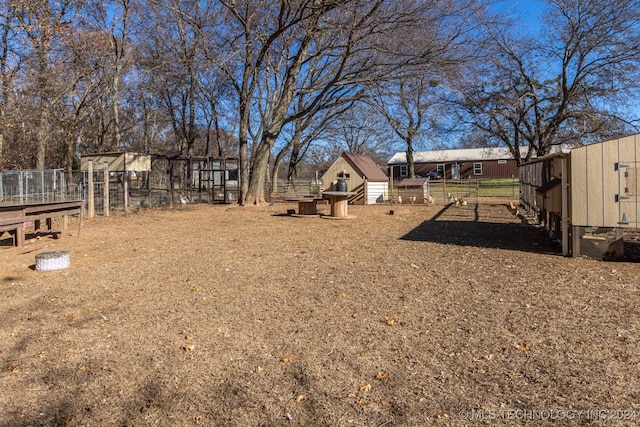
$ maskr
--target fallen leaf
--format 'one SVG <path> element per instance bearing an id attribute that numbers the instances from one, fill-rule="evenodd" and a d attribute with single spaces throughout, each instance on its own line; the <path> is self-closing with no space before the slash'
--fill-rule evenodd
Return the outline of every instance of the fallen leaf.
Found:
<path id="1" fill-rule="evenodd" d="M 360 391 L 365 392 L 367 392 L 371 390 L 371 384 L 368 383 L 360 387 Z"/>
<path id="2" fill-rule="evenodd" d="M 521 351 L 530 351 L 530 347 L 525 343 L 524 342 L 522 343 L 517 343 L 515 344 L 515 348 Z"/>
<path id="3" fill-rule="evenodd" d="M 346 294 L 341 292 L 342 293 L 339 293 L 337 294 L 338 298 L 345 298 L 346 296 Z"/>
<path id="4" fill-rule="evenodd" d="M 305 400 L 306 400 L 306 396 L 302 394 L 300 395 L 298 395 L 295 400 L 296 403 L 300 403 Z"/>
<path id="5" fill-rule="evenodd" d="M 192 291 L 197 292 L 201 290 L 202 289 L 201 286 L 197 286 L 193 288 L 192 287 Z"/>
<path id="6" fill-rule="evenodd" d="M 293 360 L 292 359 L 291 357 L 286 357 L 282 359 L 282 362 L 285 363 L 289 363 Z"/>
<path id="7" fill-rule="evenodd" d="M 389 376 L 388 372 L 382 371 L 376 375 L 376 379 L 379 380 L 384 380 L 388 378 Z"/>
<path id="8" fill-rule="evenodd" d="M 394 325 L 395 321 L 391 316 L 387 315 L 385 317 L 385 321 L 387 325 Z"/>

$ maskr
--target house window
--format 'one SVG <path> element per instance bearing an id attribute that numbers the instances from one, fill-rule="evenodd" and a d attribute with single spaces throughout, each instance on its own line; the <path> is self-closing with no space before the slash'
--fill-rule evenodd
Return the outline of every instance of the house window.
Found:
<path id="1" fill-rule="evenodd" d="M 337 178 L 344 179 L 348 179 L 350 178 L 350 174 L 345 172 L 346 171 L 342 171 L 337 174 Z"/>
<path id="2" fill-rule="evenodd" d="M 400 165 L 400 176 L 402 177 L 406 177 L 408 174 L 408 167 L 406 165 L 402 165 L 401 167 Z"/>
<path id="3" fill-rule="evenodd" d="M 444 164 L 437 164 L 436 167 L 436 171 L 442 176 L 444 176 L 445 166 Z"/>
<path id="4" fill-rule="evenodd" d="M 482 163 L 474 163 L 474 175 L 482 175 Z"/>
<path id="5" fill-rule="evenodd" d="M 498 160 L 497 163 L 500 164 L 506 164 L 507 162 L 507 160 L 503 160 L 505 159 L 502 160 Z"/>

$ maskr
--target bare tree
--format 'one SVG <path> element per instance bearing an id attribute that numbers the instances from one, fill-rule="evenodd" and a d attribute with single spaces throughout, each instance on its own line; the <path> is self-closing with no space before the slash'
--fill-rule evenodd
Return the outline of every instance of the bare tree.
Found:
<path id="1" fill-rule="evenodd" d="M 523 162 L 535 155 L 546 155 L 555 145 L 580 143 L 628 132 L 634 123 L 624 100 L 635 99 L 640 80 L 640 3 L 636 1 L 564 0 L 549 0 L 541 35 L 536 38 L 522 37 L 496 25 L 486 25 L 485 32 L 490 36 L 491 48 L 485 52 L 488 61 L 476 64 L 468 73 L 470 77 L 461 91 L 463 104 L 474 126 L 483 131 L 490 138 L 510 148 L 517 161 Z M 521 156 L 521 148 L 529 150 Z"/>
<path id="2" fill-rule="evenodd" d="M 434 94 L 439 81 L 424 75 L 406 77 L 395 84 L 387 86 L 382 90 L 376 91 L 376 96 L 372 97 L 372 102 L 387 121 L 389 125 L 397 137 L 404 142 L 409 177 L 415 178 L 414 159 L 414 152 L 416 140 L 425 137 L 425 132 L 434 107 L 437 103 L 437 98 Z"/>
<path id="3" fill-rule="evenodd" d="M 242 204 L 264 204 L 265 178 L 272 149 L 285 124 L 295 119 L 295 115 L 307 114 L 327 99 L 326 92 L 343 93 L 360 91 L 370 81 L 392 78 L 406 68 L 424 62 L 431 53 L 422 42 L 425 32 L 424 17 L 430 3 L 406 1 L 392 2 L 369 0 L 339 2 L 329 1 L 275 1 L 268 2 L 222 2 L 229 12 L 226 30 L 222 32 L 230 41 L 229 46 L 237 46 L 237 40 L 242 40 L 242 51 L 236 49 L 237 60 L 224 63 L 243 64 L 237 69 L 225 68 L 232 79 L 239 97 L 240 118 L 239 135 L 243 187 Z M 252 149 L 251 168 L 247 170 L 248 140 L 252 111 L 260 115 L 255 124 L 261 129 Z M 298 92 L 312 95 L 307 110 L 291 113 L 291 104 Z M 309 64 L 323 64 L 313 79 L 305 79 L 310 70 Z M 265 10 L 274 11 L 269 15 L 261 14 Z M 393 34 L 406 34 L 402 39 Z"/>
<path id="4" fill-rule="evenodd" d="M 28 56 L 27 62 L 33 71 L 34 75 L 34 98 L 38 100 L 36 105 L 37 125 L 36 141 L 37 147 L 36 168 L 45 169 L 47 149 L 49 143 L 51 111 L 60 101 L 65 94 L 65 87 L 59 87 L 56 72 L 54 51 L 57 46 L 58 37 L 74 22 L 82 6 L 81 2 L 74 0 L 52 1 L 46 0 L 22 1 L 18 7 L 21 30 L 26 36 L 30 50 L 24 53 Z"/>
<path id="5" fill-rule="evenodd" d="M 189 3 L 172 0 L 164 3 L 157 3 L 148 9 L 148 13 L 153 17 L 149 19 L 145 38 L 140 45 L 141 58 L 148 78 L 147 89 L 153 92 L 164 109 L 175 138 L 174 152 L 188 156 L 193 155 L 199 126 L 198 101 L 200 82 L 198 74 L 202 66 L 202 34 L 200 30 L 204 18 L 197 3 Z"/>
<path id="6" fill-rule="evenodd" d="M 368 103 L 364 101 L 360 101 L 336 117 L 337 118 L 327 125 L 328 140 L 338 146 L 342 147 L 342 150 L 355 154 L 362 154 L 376 157 L 380 154 L 385 155 L 396 146 L 394 142 L 396 136 L 391 133 L 383 115 Z"/>
<path id="7" fill-rule="evenodd" d="M 102 66 L 108 74 L 109 80 L 108 84 L 109 90 L 113 137 L 109 149 L 121 149 L 123 142 L 123 126 L 121 118 L 121 81 L 127 69 L 130 65 L 131 57 L 129 46 L 131 34 L 131 25 L 133 20 L 134 4 L 133 0 L 90 0 L 89 14 L 92 19 L 92 24 L 108 35 L 108 48 Z"/>
<path id="8" fill-rule="evenodd" d="M 14 6 L 9 0 L 2 0 L 0 3 L 0 99 L 0 168 L 2 165 L 5 153 L 5 135 L 6 131 L 9 127 L 8 118 L 9 96 L 17 65 L 12 63 L 16 57 L 12 47 L 13 46 L 16 28 L 16 11 Z"/>

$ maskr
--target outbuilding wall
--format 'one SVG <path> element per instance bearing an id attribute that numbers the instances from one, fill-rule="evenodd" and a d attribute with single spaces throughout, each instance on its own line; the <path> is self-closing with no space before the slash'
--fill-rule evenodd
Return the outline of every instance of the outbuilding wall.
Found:
<path id="1" fill-rule="evenodd" d="M 640 222 L 639 212 L 640 208 L 640 138 L 638 134 L 630 136 L 575 148 L 571 152 L 571 223 L 576 226 L 601 227 L 638 227 Z"/>
<path id="2" fill-rule="evenodd" d="M 389 197 L 388 187 L 388 182 L 373 182 L 367 181 L 365 191 L 366 197 L 365 204 L 374 204 L 386 201 Z"/>
<path id="3" fill-rule="evenodd" d="M 151 156 L 146 154 L 122 152 L 123 153 L 109 153 L 89 154 L 81 157 L 81 170 L 88 170 L 88 161 L 92 161 L 96 164 L 108 163 L 108 170 L 113 172 L 134 171 L 138 172 L 149 171 L 151 170 Z"/>
<path id="4" fill-rule="evenodd" d="M 343 156 L 341 156 L 330 166 L 322 177 L 322 191 L 328 191 L 332 190 L 333 182 L 338 180 L 339 174 L 343 171 L 350 176 L 344 180 L 347 182 L 348 191 L 355 191 L 355 189 L 361 187 L 364 181 L 363 178 Z"/>

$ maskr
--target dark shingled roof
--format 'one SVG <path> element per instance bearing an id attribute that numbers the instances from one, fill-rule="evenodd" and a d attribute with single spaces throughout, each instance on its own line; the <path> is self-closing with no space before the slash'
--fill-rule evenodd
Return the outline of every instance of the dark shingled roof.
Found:
<path id="1" fill-rule="evenodd" d="M 344 152 L 343 155 L 354 167 L 357 170 L 369 181 L 373 181 L 384 182 L 388 181 L 388 177 L 374 162 L 371 158 L 365 155 L 361 155 L 348 153 Z"/>
<path id="2" fill-rule="evenodd" d="M 402 186 L 407 187 L 420 187 L 425 185 L 425 183 L 430 179 L 426 178 L 406 178 L 397 183 L 397 186 L 402 187 Z"/>

